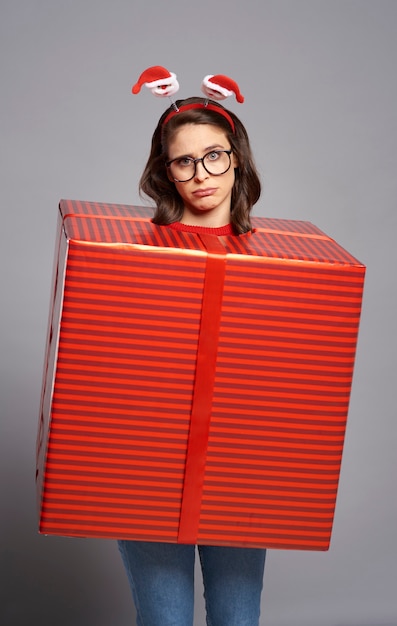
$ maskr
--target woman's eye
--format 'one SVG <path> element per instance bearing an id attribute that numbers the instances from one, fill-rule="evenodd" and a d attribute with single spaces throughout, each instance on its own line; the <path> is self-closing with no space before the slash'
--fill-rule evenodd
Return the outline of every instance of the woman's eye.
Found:
<path id="1" fill-rule="evenodd" d="M 193 160 L 192 159 L 188 157 L 186 157 L 179 159 L 177 162 L 178 165 L 182 167 L 188 167 L 192 164 Z"/>
<path id="2" fill-rule="evenodd" d="M 208 153 L 206 156 L 207 159 L 211 161 L 217 160 L 219 157 L 219 153 L 216 151 L 215 151 Z"/>

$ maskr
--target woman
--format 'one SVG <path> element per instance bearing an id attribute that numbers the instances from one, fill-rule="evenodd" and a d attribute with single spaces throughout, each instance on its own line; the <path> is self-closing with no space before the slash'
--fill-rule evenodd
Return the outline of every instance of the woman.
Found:
<path id="1" fill-rule="evenodd" d="M 140 190 L 154 201 L 156 206 L 153 222 L 157 225 L 183 231 L 237 236 L 251 230 L 250 211 L 260 195 L 260 181 L 254 164 L 246 130 L 238 118 L 215 101 L 201 98 L 191 98 L 178 101 L 163 114 L 153 135 L 151 152 L 140 182 Z M 119 540 L 119 547 L 130 583 L 136 608 L 138 626 L 193 626 L 195 546 L 188 545 Z M 266 551 L 262 549 L 201 545 L 197 547 L 202 569 L 208 626 L 257 626 L 259 622 L 260 604 Z"/>

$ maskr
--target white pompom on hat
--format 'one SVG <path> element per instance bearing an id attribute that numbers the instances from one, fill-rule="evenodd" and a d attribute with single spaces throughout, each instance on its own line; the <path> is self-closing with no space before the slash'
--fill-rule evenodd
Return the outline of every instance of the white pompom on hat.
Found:
<path id="1" fill-rule="evenodd" d="M 238 103 L 244 103 L 244 98 L 240 91 L 238 84 L 232 79 L 224 75 L 208 75 L 204 77 L 201 87 L 204 94 L 209 98 L 216 100 L 222 100 L 234 94 Z"/>
<path id="2" fill-rule="evenodd" d="M 176 75 L 165 68 L 161 66 L 154 66 L 146 69 L 140 76 L 137 82 L 132 86 L 132 93 L 137 95 L 140 91 L 142 86 L 146 86 L 151 91 L 153 95 L 161 97 L 174 95 L 179 89 L 179 84 Z"/>

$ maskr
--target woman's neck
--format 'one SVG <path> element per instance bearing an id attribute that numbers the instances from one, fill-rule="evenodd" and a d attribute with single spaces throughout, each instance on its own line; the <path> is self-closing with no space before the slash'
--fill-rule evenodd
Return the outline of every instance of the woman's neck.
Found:
<path id="1" fill-rule="evenodd" d="M 211 228 L 220 228 L 230 223 L 230 208 L 225 209 L 225 207 L 220 207 L 214 210 L 202 211 L 193 211 L 190 209 L 185 208 L 180 222 L 185 225 L 188 226 Z"/>

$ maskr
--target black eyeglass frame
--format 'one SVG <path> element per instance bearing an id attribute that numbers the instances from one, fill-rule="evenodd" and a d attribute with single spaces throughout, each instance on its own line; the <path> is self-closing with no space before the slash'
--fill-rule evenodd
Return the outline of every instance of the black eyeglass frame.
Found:
<path id="1" fill-rule="evenodd" d="M 191 161 L 194 166 L 194 170 L 193 174 L 189 179 L 183 180 L 177 179 L 173 177 L 174 182 L 188 182 L 194 178 L 196 174 L 197 163 L 201 162 L 206 172 L 212 176 L 220 176 L 226 173 L 230 169 L 231 165 L 231 155 L 234 150 L 230 149 L 228 150 L 212 150 L 205 154 L 203 157 L 194 159 L 190 157 L 185 157 L 191 160 Z M 226 153 L 229 158 L 229 164 L 227 168 L 224 172 L 216 174 L 213 173 L 208 170 L 203 160 L 209 155 L 214 153 Z M 184 157 L 178 157 L 165 163 L 168 170 L 172 163 L 179 160 Z"/>

